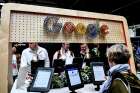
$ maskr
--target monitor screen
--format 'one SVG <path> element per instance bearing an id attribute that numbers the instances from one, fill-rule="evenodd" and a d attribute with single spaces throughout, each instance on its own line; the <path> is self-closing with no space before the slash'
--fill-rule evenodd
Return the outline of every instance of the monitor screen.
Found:
<path id="1" fill-rule="evenodd" d="M 70 82 L 72 86 L 75 85 L 81 84 L 81 81 L 78 69 L 76 68 L 70 68 L 72 69 L 68 69 L 68 73 L 70 81 Z"/>
<path id="2" fill-rule="evenodd" d="M 91 62 L 90 67 L 91 65 L 91 70 L 93 83 L 95 85 L 100 85 L 106 80 L 105 75 L 104 66 L 104 62 Z"/>
<path id="3" fill-rule="evenodd" d="M 51 75 L 51 72 L 50 71 L 46 71 L 42 70 L 43 71 L 38 71 L 36 79 L 34 83 L 33 87 L 44 87 L 44 88 L 48 87 L 49 80 Z"/>
<path id="4" fill-rule="evenodd" d="M 68 86 L 71 91 L 76 90 L 74 89 L 78 89 L 84 87 L 84 85 L 81 74 L 80 70 L 81 69 L 76 66 L 72 64 L 68 64 L 70 65 L 66 65 L 65 68 L 65 72 Z"/>
<path id="5" fill-rule="evenodd" d="M 103 66 L 93 66 L 93 69 L 95 81 L 104 81 L 105 79 L 105 75 L 104 71 Z"/>
<path id="6" fill-rule="evenodd" d="M 53 68 L 41 67 L 40 66 L 37 70 L 37 72 L 34 77 L 30 85 L 27 89 L 28 92 L 48 92 L 50 88 L 52 78 L 54 70 Z"/>

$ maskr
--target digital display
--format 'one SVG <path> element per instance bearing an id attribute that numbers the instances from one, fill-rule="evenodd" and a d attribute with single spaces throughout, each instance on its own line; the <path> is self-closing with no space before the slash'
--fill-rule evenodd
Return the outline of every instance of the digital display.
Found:
<path id="1" fill-rule="evenodd" d="M 47 88 L 48 87 L 49 79 L 50 79 L 51 73 L 50 71 L 41 70 L 39 71 L 38 71 L 35 81 L 33 87 L 39 87 L 44 88 L 42 87 Z"/>
<path id="2" fill-rule="evenodd" d="M 107 79 L 105 79 L 105 75 L 104 71 L 103 66 L 93 66 L 93 70 L 95 79 L 95 81 L 103 81 Z"/>
<path id="3" fill-rule="evenodd" d="M 73 68 L 72 69 L 68 69 L 68 73 L 71 85 L 73 86 L 76 85 L 81 84 L 81 81 L 80 76 L 78 70 L 79 69 Z"/>

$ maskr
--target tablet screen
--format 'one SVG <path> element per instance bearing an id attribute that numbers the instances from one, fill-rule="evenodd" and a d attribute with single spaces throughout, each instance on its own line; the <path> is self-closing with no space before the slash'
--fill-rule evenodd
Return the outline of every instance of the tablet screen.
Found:
<path id="1" fill-rule="evenodd" d="M 81 84 L 81 81 L 79 73 L 77 68 L 70 68 L 72 69 L 68 69 L 68 73 L 71 85 L 73 86 L 74 85 Z"/>
<path id="2" fill-rule="evenodd" d="M 34 83 L 33 87 L 39 87 L 44 88 L 42 87 L 47 88 L 48 86 L 49 81 L 51 74 L 51 72 L 50 71 L 40 70 L 39 72 L 38 70 L 37 76 Z"/>
<path id="3" fill-rule="evenodd" d="M 105 79 L 105 75 L 104 71 L 103 66 L 93 66 L 93 70 L 95 79 L 95 81 L 104 81 Z"/>

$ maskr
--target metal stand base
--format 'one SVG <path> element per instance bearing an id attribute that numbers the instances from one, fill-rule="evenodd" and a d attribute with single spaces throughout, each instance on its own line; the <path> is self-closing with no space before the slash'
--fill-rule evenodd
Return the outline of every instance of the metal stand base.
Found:
<path id="1" fill-rule="evenodd" d="M 69 93 L 78 93 L 74 91 L 76 90 L 71 90 L 71 92 Z"/>
<path id="2" fill-rule="evenodd" d="M 96 85 L 98 86 L 94 89 L 97 91 L 101 90 L 100 89 L 100 85 Z"/>

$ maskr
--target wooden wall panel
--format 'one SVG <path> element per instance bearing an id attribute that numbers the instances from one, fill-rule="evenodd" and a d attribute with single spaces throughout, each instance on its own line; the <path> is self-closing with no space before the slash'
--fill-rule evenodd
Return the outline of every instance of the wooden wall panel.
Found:
<path id="1" fill-rule="evenodd" d="M 72 10 L 56 8 L 47 7 L 30 5 L 18 4 L 12 3 L 8 3 L 10 4 L 5 4 L 2 9 L 1 22 L 2 29 L 0 31 L 0 47 L 1 45 L 0 52 L 0 61 L 1 59 L 0 65 L 0 69 L 1 73 L 0 78 L 0 93 L 8 93 L 8 86 L 10 90 L 10 86 L 12 83 L 10 72 L 11 70 L 10 65 L 11 55 L 10 51 L 12 42 L 54 42 L 52 43 L 59 42 L 69 42 L 78 43 L 82 42 L 91 43 L 125 43 L 128 47 L 132 55 L 130 59 L 130 63 L 132 72 L 136 74 L 135 68 L 133 54 L 129 36 L 128 33 L 128 27 L 127 22 L 125 18 L 121 16 L 112 15 L 97 13 L 88 12 Z M 43 23 L 44 19 L 48 14 L 53 15 L 60 16 L 59 22 L 62 22 L 64 25 L 64 22 L 68 21 L 72 21 L 75 25 L 79 22 L 84 22 L 86 26 L 89 23 L 95 23 L 95 21 L 99 20 L 101 24 L 102 23 L 106 23 L 109 25 L 110 31 L 109 35 L 103 40 L 98 37 L 98 35 L 95 39 L 89 40 L 88 41 L 85 37 L 81 37 L 72 35 L 72 37 L 68 39 L 63 37 L 63 35 L 61 31 L 56 39 L 55 36 L 51 35 L 51 36 L 45 32 L 43 32 Z M 77 37 L 79 38 L 77 40 L 76 36 Z"/>
<path id="2" fill-rule="evenodd" d="M 117 43 L 125 43 L 124 39 L 123 30 L 122 22 L 118 21 L 103 20 L 91 18 L 84 17 L 84 18 L 68 16 L 52 15 L 36 13 L 26 12 L 11 12 L 10 27 L 10 42 L 30 42 L 28 41 L 35 42 L 44 42 L 59 43 L 63 42 L 80 43 Z M 76 34 L 76 31 L 71 34 L 73 35 L 67 36 L 65 35 L 62 30 L 65 23 L 66 22 L 72 22 L 75 26 L 79 23 L 83 23 L 86 28 L 88 24 L 94 24 L 98 25 L 103 24 L 107 24 L 109 28 L 109 32 L 110 31 L 106 38 L 107 39 L 101 39 L 98 30 L 98 34 L 97 37 L 92 39 L 88 39 L 86 34 L 81 36 L 81 35 Z M 45 18 L 49 16 L 52 16 L 59 17 L 58 23 L 62 23 L 62 27 L 59 33 L 47 33 L 47 32 L 43 27 Z M 98 28 L 99 30 L 99 27 Z"/>

